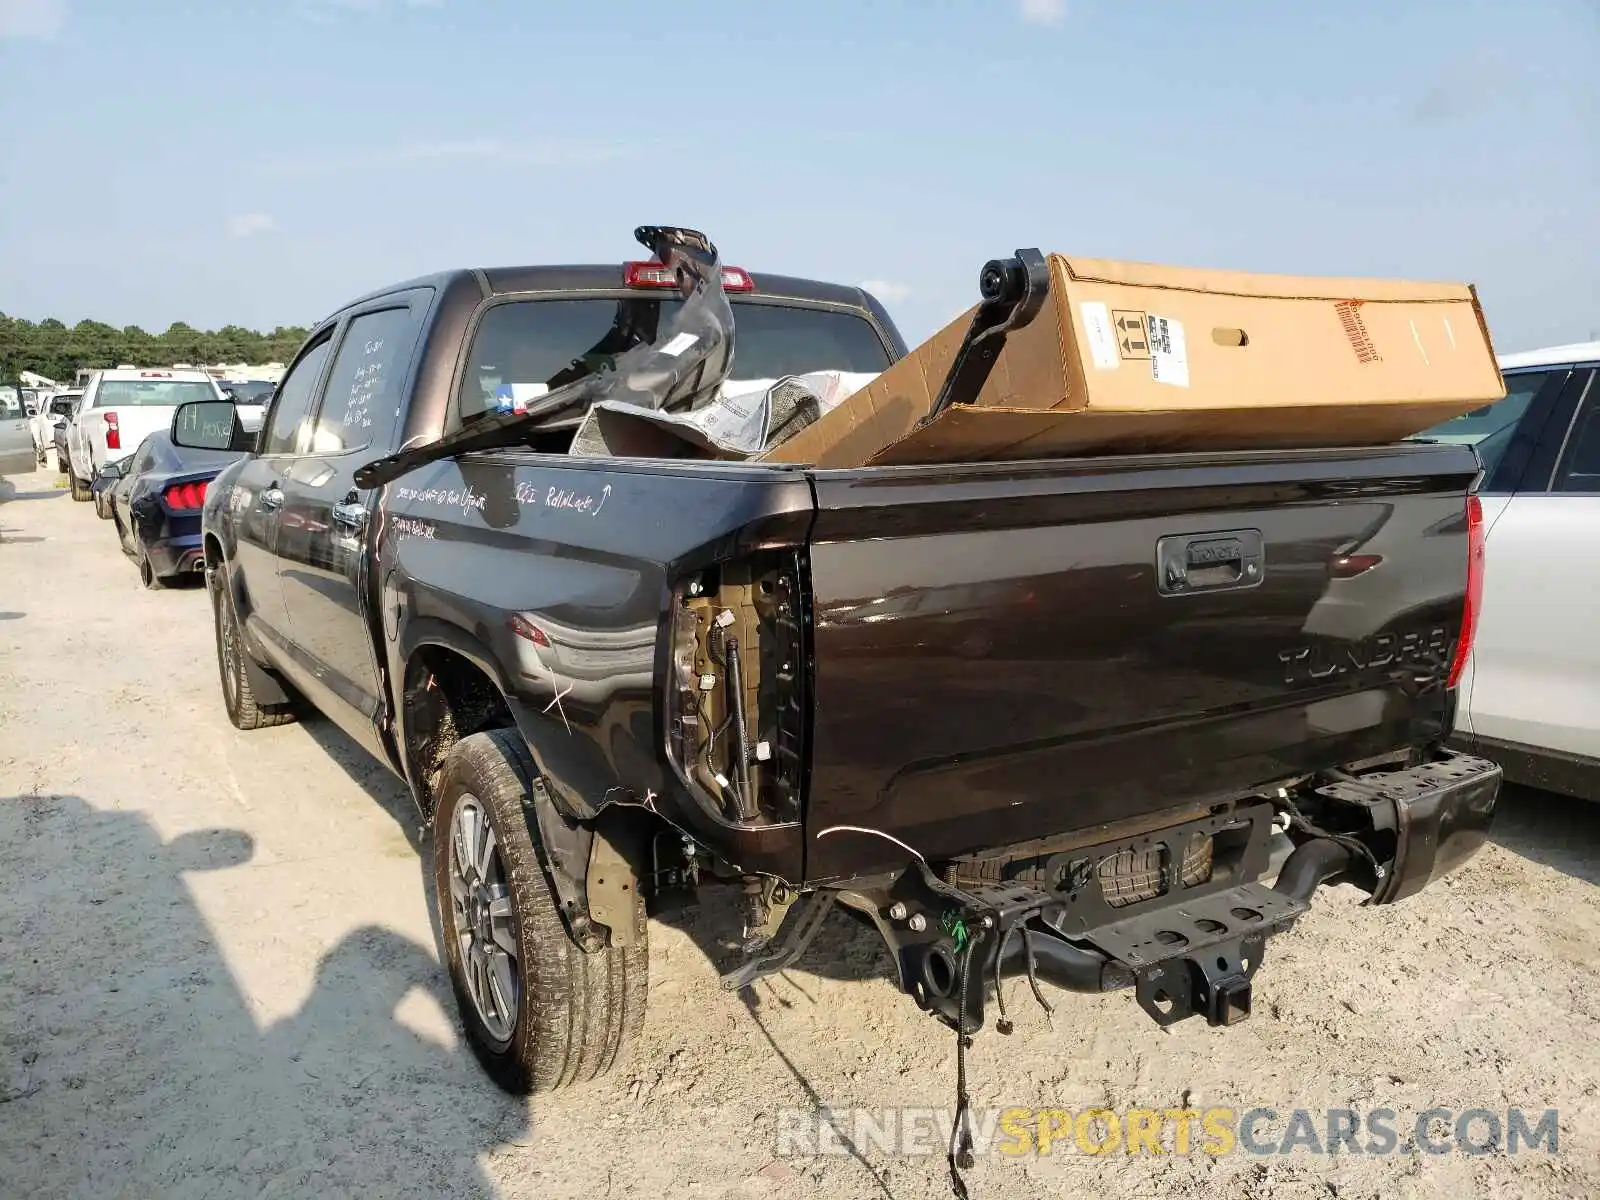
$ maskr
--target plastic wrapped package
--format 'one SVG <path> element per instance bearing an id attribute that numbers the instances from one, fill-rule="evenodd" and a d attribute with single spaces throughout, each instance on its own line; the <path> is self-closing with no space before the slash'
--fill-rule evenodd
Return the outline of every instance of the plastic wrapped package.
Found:
<path id="1" fill-rule="evenodd" d="M 754 457 L 790 438 L 876 378 L 877 374 L 819 371 L 775 380 L 727 381 L 697 407 L 672 410 L 648 408 L 615 398 L 595 402 L 577 430 L 570 453 L 583 456 L 668 457 L 699 456 L 739 459 Z"/>

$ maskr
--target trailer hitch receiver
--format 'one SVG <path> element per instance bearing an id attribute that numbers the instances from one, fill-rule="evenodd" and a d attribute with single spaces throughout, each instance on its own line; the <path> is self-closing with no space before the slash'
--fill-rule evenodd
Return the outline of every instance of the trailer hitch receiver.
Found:
<path id="1" fill-rule="evenodd" d="M 1230 1026 L 1246 1020 L 1251 1014 L 1252 978 L 1261 961 L 1265 938 L 1244 938 L 1232 945 L 1216 945 L 1181 958 L 1169 959 L 1135 974 L 1136 997 L 1140 1007 L 1163 1028 L 1194 1015 L 1202 1015 L 1210 1026 Z"/>

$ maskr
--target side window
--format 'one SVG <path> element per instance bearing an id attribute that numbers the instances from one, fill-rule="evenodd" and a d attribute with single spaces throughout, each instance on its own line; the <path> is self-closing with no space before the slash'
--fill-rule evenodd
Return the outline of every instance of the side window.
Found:
<path id="1" fill-rule="evenodd" d="M 332 369 L 306 452 L 317 454 L 340 454 L 374 447 L 386 452 L 394 448 L 403 402 L 402 389 L 418 330 L 420 308 L 403 307 L 365 313 L 350 319 Z"/>
<path id="2" fill-rule="evenodd" d="M 1600 400 L 1594 380 L 1594 372 L 1589 371 L 1583 385 L 1585 390 L 1556 471 L 1553 491 L 1600 494 Z"/>
<path id="3" fill-rule="evenodd" d="M 153 456 L 151 438 L 146 438 L 140 445 L 132 461 L 128 474 L 137 474 L 147 471 L 150 467 Z"/>
<path id="4" fill-rule="evenodd" d="M 1506 494 L 1517 490 L 1568 372 L 1564 369 L 1514 372 L 1505 376 L 1507 394 L 1503 399 L 1471 411 L 1414 436 L 1418 438 L 1473 446 L 1484 468 L 1479 491 L 1488 494 Z"/>
<path id="5" fill-rule="evenodd" d="M 302 426 L 309 412 L 313 394 L 331 350 L 332 337 L 331 332 L 296 362 L 280 383 L 275 396 L 261 449 L 262 454 L 291 454 L 296 451 Z"/>
<path id="6" fill-rule="evenodd" d="M 15 389 L 7 388 L 0 388 L 0 419 L 10 419 L 21 418 L 24 414 L 24 407 L 20 396 Z"/>

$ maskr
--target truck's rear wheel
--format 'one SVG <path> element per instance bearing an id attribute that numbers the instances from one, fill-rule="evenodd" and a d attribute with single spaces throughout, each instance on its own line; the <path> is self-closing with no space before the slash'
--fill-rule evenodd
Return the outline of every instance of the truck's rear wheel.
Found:
<path id="1" fill-rule="evenodd" d="M 74 501 L 83 502 L 91 500 L 92 496 L 89 484 L 78 477 L 69 465 L 67 469 L 70 487 L 71 497 Z"/>
<path id="2" fill-rule="evenodd" d="M 525 801 L 530 795 L 535 767 L 515 731 L 497 730 L 462 738 L 445 757 L 433 821 L 434 871 L 445 956 L 468 1041 L 485 1070 L 502 1088 L 517 1094 L 554 1091 L 603 1076 L 622 1060 L 642 1029 L 647 994 L 648 952 L 643 938 L 631 946 L 585 954 L 569 937 L 541 866 Z"/>
<path id="3" fill-rule="evenodd" d="M 245 659 L 246 651 L 225 576 L 218 570 L 212 592 L 219 670 L 226 711 L 232 724 L 243 731 L 286 724 L 296 719 L 291 705 L 265 705 L 258 702 L 253 691 Z M 141 576 L 148 564 L 148 558 L 141 558 Z"/>

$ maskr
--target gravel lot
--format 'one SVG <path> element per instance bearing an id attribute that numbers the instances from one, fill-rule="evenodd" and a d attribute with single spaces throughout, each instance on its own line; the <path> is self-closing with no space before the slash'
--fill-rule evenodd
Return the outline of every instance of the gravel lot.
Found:
<path id="1" fill-rule="evenodd" d="M 483 1196 L 938 1197 L 950 1194 L 941 1152 L 917 1159 L 876 1150 L 803 1158 L 777 1155 L 783 1108 L 951 1104 L 954 1039 L 895 992 L 878 946 L 843 917 L 800 967 L 742 1003 L 715 990 L 715 970 L 735 929 L 712 910 L 652 926 L 652 1002 L 643 1049 L 612 1081 L 532 1107 L 498 1094 L 461 1044 L 431 932 L 413 811 L 400 783 L 323 720 L 241 735 L 226 722 L 218 693 L 209 608 L 201 589 L 142 592 L 108 525 L 54 487 L 53 470 L 0 483 L 0 951 L 0 1194 L 8 1196 Z M 1224 1033 L 1192 1021 L 1162 1033 L 1125 996 L 1055 998 L 1054 1028 L 1014 985 L 1014 1036 L 982 1035 L 968 1059 L 978 1106 L 1392 1108 L 1405 1117 L 1433 1107 L 1560 1109 L 1560 1153 L 1351 1156 L 984 1156 L 971 1176 L 974 1197 L 1209 1195 L 1256 1197 L 1600 1196 L 1600 890 L 1600 811 L 1556 797 L 1507 795 L 1493 845 L 1450 881 L 1393 910 L 1361 910 L 1352 891 L 1324 893 L 1314 913 L 1269 947 L 1250 1022 Z"/>

